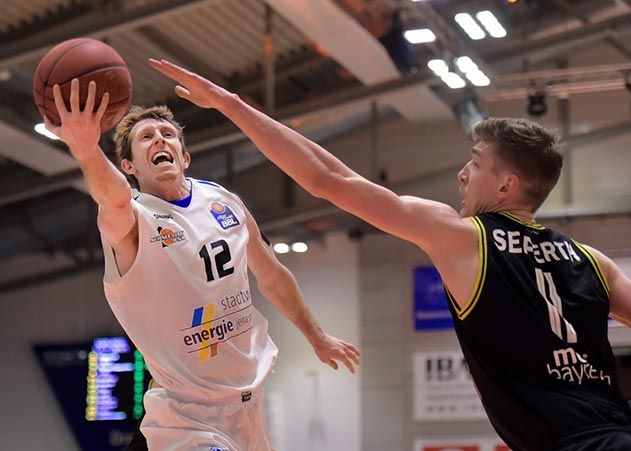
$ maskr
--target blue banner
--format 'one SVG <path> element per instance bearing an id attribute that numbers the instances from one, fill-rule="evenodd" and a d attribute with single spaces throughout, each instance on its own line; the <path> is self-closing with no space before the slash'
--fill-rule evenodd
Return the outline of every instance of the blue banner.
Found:
<path id="1" fill-rule="evenodd" d="M 414 313 L 415 331 L 449 329 L 453 328 L 453 322 L 448 307 L 447 300 L 440 275 L 434 267 L 431 266 L 427 267 L 418 267 L 414 269 Z"/>

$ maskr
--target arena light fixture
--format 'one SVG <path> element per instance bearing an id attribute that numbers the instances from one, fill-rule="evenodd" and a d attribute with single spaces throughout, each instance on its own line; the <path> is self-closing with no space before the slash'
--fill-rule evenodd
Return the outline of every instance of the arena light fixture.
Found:
<path id="1" fill-rule="evenodd" d="M 479 87 L 490 86 L 490 79 L 482 72 L 474 61 L 470 57 L 466 56 L 456 58 L 455 63 L 459 71 L 464 74 L 467 79 L 475 86 Z"/>
<path id="2" fill-rule="evenodd" d="M 528 96 L 527 111 L 530 116 L 540 116 L 544 115 L 547 111 L 546 94 L 542 91 L 535 91 Z"/>
<path id="3" fill-rule="evenodd" d="M 434 42 L 436 39 L 435 35 L 430 29 L 424 28 L 422 29 L 412 29 L 404 31 L 404 36 L 407 41 L 413 44 L 417 44 Z"/>
<path id="4" fill-rule="evenodd" d="M 490 35 L 495 38 L 502 38 L 506 36 L 507 32 L 496 17 L 492 12 L 488 10 L 477 12 L 476 17 Z"/>
<path id="5" fill-rule="evenodd" d="M 467 73 L 479 70 L 477 65 L 470 57 L 466 56 L 458 57 L 455 61 L 456 65 L 461 72 L 466 74 Z"/>
<path id="6" fill-rule="evenodd" d="M 52 140 L 59 140 L 59 137 L 47 130 L 44 123 L 39 123 L 34 126 L 34 130 L 38 133 Z"/>
<path id="7" fill-rule="evenodd" d="M 279 242 L 280 243 L 275 243 L 273 247 L 274 252 L 278 253 L 279 254 L 285 254 L 289 252 L 290 251 L 290 247 L 289 245 L 285 243 Z"/>
<path id="8" fill-rule="evenodd" d="M 449 72 L 449 68 L 446 62 L 442 59 L 431 59 L 427 64 L 428 68 L 435 74 L 440 77 L 441 76 Z"/>
<path id="9" fill-rule="evenodd" d="M 470 71 L 465 74 L 465 76 L 474 86 L 481 87 L 490 86 L 490 79 L 480 70 L 473 70 L 475 71 Z"/>
<path id="10" fill-rule="evenodd" d="M 440 77 L 443 82 L 452 89 L 458 89 L 462 88 L 466 86 L 466 82 L 461 76 L 456 73 L 452 72 L 447 72 Z"/>
<path id="11" fill-rule="evenodd" d="M 463 88 L 467 84 L 461 76 L 454 72 L 450 71 L 449 67 L 446 62 L 442 59 L 432 59 L 427 64 L 429 69 L 436 75 L 441 78 L 444 83 L 452 89 L 456 89 Z"/>
<path id="12" fill-rule="evenodd" d="M 478 24 L 470 14 L 466 13 L 459 13 L 454 16 L 454 19 L 458 24 L 472 40 L 479 40 L 485 38 L 486 34 L 482 28 Z"/>
<path id="13" fill-rule="evenodd" d="M 307 252 L 308 248 L 307 244 L 303 242 L 294 242 L 291 246 L 291 250 L 294 252 L 298 253 L 302 253 Z"/>

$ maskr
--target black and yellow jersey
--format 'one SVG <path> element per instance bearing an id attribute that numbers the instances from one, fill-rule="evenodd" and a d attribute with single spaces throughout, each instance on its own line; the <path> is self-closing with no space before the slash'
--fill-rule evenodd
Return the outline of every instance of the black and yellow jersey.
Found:
<path id="1" fill-rule="evenodd" d="M 457 334 L 466 360 L 489 418 L 499 434 L 512 449 L 540 451 L 550 449 L 561 439 L 588 428 L 631 427 L 631 411 L 619 391 L 614 366 L 613 355 L 608 339 L 609 289 L 607 281 L 596 259 L 584 246 L 554 231 L 535 223 L 527 223 L 507 212 L 484 214 L 471 218 L 479 232 L 479 269 L 475 287 L 468 302 L 461 309 L 447 292 Z"/>

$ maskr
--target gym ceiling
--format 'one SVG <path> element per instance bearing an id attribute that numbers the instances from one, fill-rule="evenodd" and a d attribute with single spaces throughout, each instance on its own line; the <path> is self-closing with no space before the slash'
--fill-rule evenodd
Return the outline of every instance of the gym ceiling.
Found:
<path id="1" fill-rule="evenodd" d="M 296 203 L 296 186 L 272 168 L 222 116 L 212 111 L 202 112 L 174 95 L 172 83 L 148 68 L 147 57 L 165 58 L 191 69 L 232 90 L 252 104 L 316 140 L 326 141 L 393 118 L 430 124 L 456 120 L 453 110 L 465 97 L 490 102 L 524 99 L 543 92 L 548 96 L 612 89 L 627 97 L 631 84 L 631 0 L 346 0 L 4 0 L 0 20 L 0 234 L 0 293 L 101 265 L 102 260 L 95 223 L 96 208 L 87 195 L 79 170 L 62 144 L 35 133 L 33 128 L 40 120 L 32 98 L 32 75 L 41 56 L 56 43 L 82 35 L 103 40 L 115 48 L 127 62 L 134 80 L 134 105 L 167 104 L 186 127 L 187 146 L 193 157 L 191 176 L 214 180 L 242 193 L 254 192 L 245 199 L 264 229 L 271 235 L 312 237 L 330 230 L 364 227 L 324 202 Z M 467 55 L 490 80 L 489 86 L 452 89 L 428 68 L 429 60 L 442 59 L 455 72 L 453 60 Z M 469 13 L 474 19 L 480 11 L 491 11 L 507 31 L 506 37 L 496 38 L 471 39 L 455 19 L 457 13 Z M 628 117 L 588 132 L 584 138 L 600 139 L 630 132 Z M 435 38 L 430 42 L 410 45 L 401 36 L 408 29 L 430 29 Z M 578 52 L 598 56 L 573 68 L 569 55 Z M 282 188 L 277 194 L 264 194 L 268 177 L 277 177 Z M 100 144 L 109 156 L 114 156 L 111 136 L 106 134 Z M 418 180 L 425 178 L 424 168 L 418 168 Z"/>

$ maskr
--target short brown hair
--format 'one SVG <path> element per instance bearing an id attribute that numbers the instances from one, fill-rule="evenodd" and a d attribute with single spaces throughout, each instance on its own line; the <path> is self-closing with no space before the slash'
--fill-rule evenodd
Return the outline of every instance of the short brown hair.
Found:
<path id="1" fill-rule="evenodd" d="M 174 119 L 174 115 L 169 108 L 163 105 L 150 107 L 132 106 L 129 111 L 117 125 L 115 133 L 115 150 L 120 162 L 124 159 L 132 161 L 132 154 L 130 137 L 133 127 L 139 122 L 146 119 L 152 119 L 169 122 L 176 128 L 183 152 L 185 151 L 185 145 L 183 131 L 183 127 Z M 134 176 L 126 176 L 133 186 L 138 188 L 138 183 Z"/>
<path id="2" fill-rule="evenodd" d="M 559 179 L 563 163 L 563 157 L 558 148 L 559 139 L 557 134 L 530 120 L 513 118 L 489 118 L 482 121 L 475 126 L 473 133 L 474 140 L 487 142 L 495 144 L 495 154 L 500 160 L 508 165 L 526 182 L 526 194 L 530 203 L 537 209 L 545 200 Z"/>

